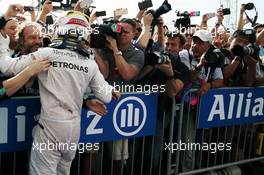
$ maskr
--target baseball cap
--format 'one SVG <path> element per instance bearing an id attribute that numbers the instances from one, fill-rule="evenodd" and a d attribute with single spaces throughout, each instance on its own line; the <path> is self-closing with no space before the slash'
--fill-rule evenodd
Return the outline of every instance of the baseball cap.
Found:
<path id="1" fill-rule="evenodd" d="M 207 42 L 212 43 L 212 36 L 210 32 L 206 30 L 199 30 L 195 32 L 192 38 L 197 37 L 203 41 L 203 42 Z"/>
<path id="2" fill-rule="evenodd" d="M 256 33 L 254 29 L 245 29 L 243 30 L 237 30 L 233 33 L 232 37 L 234 38 L 239 37 L 245 38 L 247 40 L 251 43 L 257 42 L 256 41 Z"/>

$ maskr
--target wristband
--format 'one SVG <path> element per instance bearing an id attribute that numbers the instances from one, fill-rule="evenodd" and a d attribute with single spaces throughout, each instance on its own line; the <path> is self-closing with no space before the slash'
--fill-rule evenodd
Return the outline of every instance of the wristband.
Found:
<path id="1" fill-rule="evenodd" d="M 118 51 L 114 53 L 114 56 L 119 56 L 117 55 L 122 56 L 122 52 L 120 51 Z"/>

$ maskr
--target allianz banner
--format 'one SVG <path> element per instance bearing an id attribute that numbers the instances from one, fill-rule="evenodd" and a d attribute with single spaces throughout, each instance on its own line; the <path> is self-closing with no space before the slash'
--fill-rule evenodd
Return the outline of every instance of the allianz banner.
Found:
<path id="1" fill-rule="evenodd" d="M 119 101 L 112 100 L 111 103 L 107 104 L 108 114 L 104 116 L 100 116 L 88 110 L 82 110 L 81 119 L 81 130 L 80 143 L 89 143 L 107 141 L 133 137 L 137 137 L 149 135 L 153 135 L 155 130 L 157 110 L 157 94 L 143 95 L 145 94 L 124 94 Z M 38 97 L 26 97 L 24 98 L 7 100 L 0 102 L 0 152 L 5 152 L 29 149 L 31 148 L 32 140 L 32 130 L 37 123 L 36 121 L 39 117 L 40 109 L 40 102 Z"/>
<path id="2" fill-rule="evenodd" d="M 198 128 L 208 128 L 225 126 L 246 124 L 249 123 L 263 122 L 264 120 L 263 108 L 264 100 L 264 87 L 257 88 L 249 88 L 215 89 L 209 91 L 209 92 L 202 96 L 200 104 L 199 117 L 199 121 Z"/>

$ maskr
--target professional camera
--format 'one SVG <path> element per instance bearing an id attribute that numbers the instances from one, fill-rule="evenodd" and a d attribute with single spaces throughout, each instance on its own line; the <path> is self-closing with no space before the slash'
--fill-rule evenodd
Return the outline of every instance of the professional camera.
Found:
<path id="1" fill-rule="evenodd" d="M 115 20 L 111 19 L 103 22 L 105 23 L 103 24 L 92 24 L 91 26 L 94 30 L 94 31 L 90 36 L 90 47 L 93 48 L 104 48 L 107 46 L 105 45 L 106 39 L 106 35 L 113 37 L 115 39 L 117 39 L 118 35 L 120 35 L 122 32 L 122 25 Z"/>
<path id="2" fill-rule="evenodd" d="M 252 10 L 254 8 L 254 4 L 252 3 L 249 3 L 245 4 L 245 9 L 248 10 Z"/>
<path id="3" fill-rule="evenodd" d="M 254 58 L 254 59 L 258 59 L 259 55 L 260 48 L 256 45 L 254 44 L 250 44 L 248 45 L 243 47 L 239 45 L 235 45 L 231 50 L 234 55 L 237 56 L 250 56 Z"/>
<path id="4" fill-rule="evenodd" d="M 210 49 L 206 52 L 205 57 L 205 66 L 212 67 L 220 67 L 224 64 L 224 60 L 228 55 L 224 54 L 226 53 L 224 52 L 220 49 Z"/>
<path id="5" fill-rule="evenodd" d="M 151 0 L 146 0 L 142 2 L 138 2 L 138 6 L 140 10 L 143 10 L 153 6 L 153 5 Z"/>
<path id="6" fill-rule="evenodd" d="M 165 0 L 161 6 L 157 9 L 154 11 L 155 10 L 150 10 L 147 12 L 152 14 L 154 18 L 152 23 L 152 27 L 153 26 L 157 24 L 159 24 L 159 20 L 156 19 L 158 18 L 162 15 L 170 11 L 171 9 L 171 5 L 167 2 L 169 1 Z"/>
<path id="7" fill-rule="evenodd" d="M 169 53 L 165 52 L 148 52 L 150 53 L 146 53 L 145 56 L 145 65 L 149 65 L 164 64 L 170 60 L 171 56 Z"/>

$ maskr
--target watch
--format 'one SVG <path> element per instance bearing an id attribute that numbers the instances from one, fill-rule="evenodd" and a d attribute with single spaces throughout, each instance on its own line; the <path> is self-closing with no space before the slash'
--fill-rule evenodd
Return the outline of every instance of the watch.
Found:
<path id="1" fill-rule="evenodd" d="M 118 56 L 118 55 L 122 56 L 122 52 L 120 51 L 118 51 L 114 53 L 114 56 Z"/>

